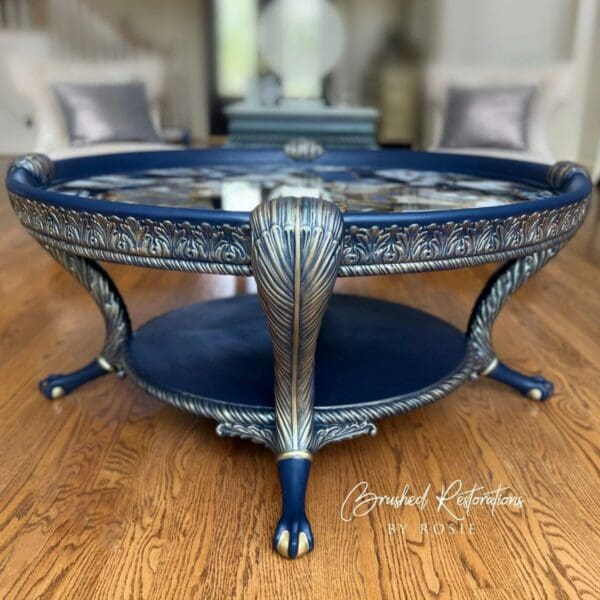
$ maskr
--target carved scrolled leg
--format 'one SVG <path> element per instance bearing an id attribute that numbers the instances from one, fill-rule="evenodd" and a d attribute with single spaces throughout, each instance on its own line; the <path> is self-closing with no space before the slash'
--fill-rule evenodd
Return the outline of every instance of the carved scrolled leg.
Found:
<path id="1" fill-rule="evenodd" d="M 305 496 L 314 445 L 313 409 L 314 399 L 314 358 L 321 321 L 331 295 L 339 267 L 343 221 L 340 211 L 333 203 L 313 198 L 280 198 L 260 205 L 252 212 L 251 225 L 253 242 L 252 265 L 258 292 L 267 320 L 273 344 L 275 368 L 275 442 L 283 503 L 282 516 L 276 528 L 273 545 L 280 554 L 289 558 L 295 558 L 313 549 L 313 536 L 305 511 Z"/>
<path id="2" fill-rule="evenodd" d="M 47 251 L 77 279 L 89 292 L 98 306 L 105 320 L 106 335 L 104 345 L 100 355 L 79 370 L 66 374 L 52 374 L 39 383 L 40 390 L 48 399 L 55 399 L 65 395 L 89 381 L 110 372 L 122 373 L 122 354 L 125 343 L 131 333 L 130 321 L 124 302 L 108 274 L 94 261 L 54 248 L 44 246 Z"/>
<path id="3" fill-rule="evenodd" d="M 561 246 L 556 246 L 508 262 L 499 269 L 491 278 L 477 300 L 470 320 L 468 334 L 469 343 L 474 346 L 477 358 L 476 375 L 485 375 L 511 386 L 529 398 L 537 400 L 545 400 L 551 396 L 554 390 L 553 384 L 540 375 L 530 376 L 515 371 L 498 360 L 494 351 L 491 340 L 491 331 L 496 318 L 509 297 L 559 252 Z"/>

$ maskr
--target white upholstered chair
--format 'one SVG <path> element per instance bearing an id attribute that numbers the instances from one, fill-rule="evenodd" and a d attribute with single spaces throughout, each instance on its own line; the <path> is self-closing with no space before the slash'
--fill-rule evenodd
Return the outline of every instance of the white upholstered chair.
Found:
<path id="1" fill-rule="evenodd" d="M 37 135 L 35 151 L 47 154 L 53 158 L 61 158 L 94 154 L 180 148 L 176 145 L 153 142 L 107 142 L 78 146 L 71 145 L 66 120 L 52 86 L 59 83 L 92 84 L 115 84 L 141 81 L 144 85 L 149 106 L 150 117 L 159 136 L 161 131 L 160 114 L 160 100 L 165 88 L 165 63 L 161 58 L 153 55 L 142 55 L 133 58 L 104 61 L 83 61 L 33 57 L 15 53 L 5 57 L 6 63 L 14 85 L 19 94 L 32 106 Z"/>
<path id="2" fill-rule="evenodd" d="M 425 134 L 423 146 L 428 150 L 492 156 L 548 163 L 555 162 L 549 146 L 547 134 L 549 122 L 553 114 L 568 97 L 572 83 L 573 65 L 567 62 L 541 66 L 519 67 L 468 66 L 439 63 L 428 65 L 425 70 L 424 87 L 425 100 L 424 123 Z M 526 126 L 527 136 L 527 148 L 523 150 L 471 146 L 473 147 L 446 148 L 441 146 L 445 123 L 446 111 L 449 92 L 452 88 L 466 88 L 479 89 L 518 86 L 533 86 L 535 90 L 528 112 Z"/>

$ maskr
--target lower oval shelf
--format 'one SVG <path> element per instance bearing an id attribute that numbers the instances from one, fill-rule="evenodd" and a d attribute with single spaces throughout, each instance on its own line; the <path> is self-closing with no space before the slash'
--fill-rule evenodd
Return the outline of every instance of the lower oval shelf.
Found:
<path id="1" fill-rule="evenodd" d="M 165 400 L 199 414 L 207 414 L 206 403 L 217 408 L 235 407 L 262 412 L 273 412 L 274 367 L 272 346 L 264 314 L 256 294 L 194 304 L 165 314 L 150 321 L 133 334 L 126 352 L 127 370 L 141 387 Z M 469 375 L 466 338 L 464 333 L 442 320 L 427 313 L 399 304 L 356 296 L 333 295 L 323 320 L 317 347 L 315 373 L 315 405 L 317 412 L 327 412 L 346 407 L 372 406 L 390 400 L 406 399 L 406 409 L 414 407 L 414 399 L 419 393 L 453 379 L 456 386 Z M 196 401 L 204 407 L 195 408 Z"/>

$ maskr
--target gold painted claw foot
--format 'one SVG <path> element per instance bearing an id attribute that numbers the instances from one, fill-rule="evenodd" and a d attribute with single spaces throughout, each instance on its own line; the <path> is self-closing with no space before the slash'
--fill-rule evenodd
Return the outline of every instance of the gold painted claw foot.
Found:
<path id="1" fill-rule="evenodd" d="M 280 534 L 275 536 L 275 540 L 277 544 L 275 549 L 283 557 L 292 559 L 297 558 L 307 553 L 313 549 L 313 545 L 312 534 L 307 520 L 306 525 L 309 530 L 308 536 L 304 531 L 296 532 L 291 534 L 289 529 L 283 529 Z M 298 524 L 291 529 L 299 529 Z"/>
<path id="2" fill-rule="evenodd" d="M 537 401 L 545 401 L 553 395 L 554 391 L 554 384 L 540 375 L 535 375 L 531 376 L 523 374 L 509 367 L 498 361 L 496 361 L 493 368 L 488 371 L 485 375 L 512 387 L 517 390 L 524 396 Z"/>
<path id="3" fill-rule="evenodd" d="M 294 559 L 306 554 L 314 548 L 314 541 L 311 527 L 305 512 L 305 493 L 311 464 L 310 460 L 302 458 L 291 458 L 278 461 L 278 468 L 282 491 L 283 510 L 281 518 L 276 528 L 273 540 L 273 547 L 278 553 L 286 558 Z"/>
<path id="4" fill-rule="evenodd" d="M 66 374 L 53 374 L 40 381 L 39 386 L 40 391 L 50 400 L 54 400 L 62 397 L 86 383 L 113 371 L 113 367 L 103 357 L 99 357 L 80 369 L 76 371 Z"/>

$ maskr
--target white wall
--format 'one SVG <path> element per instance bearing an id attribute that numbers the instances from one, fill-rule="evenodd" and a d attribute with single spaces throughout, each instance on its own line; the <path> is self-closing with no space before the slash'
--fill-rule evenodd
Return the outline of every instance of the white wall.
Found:
<path id="1" fill-rule="evenodd" d="M 433 5 L 437 7 L 436 31 L 432 38 L 432 57 L 448 61 L 510 65 L 558 61 L 568 58 L 570 53 L 576 0 L 434 0 Z"/>

